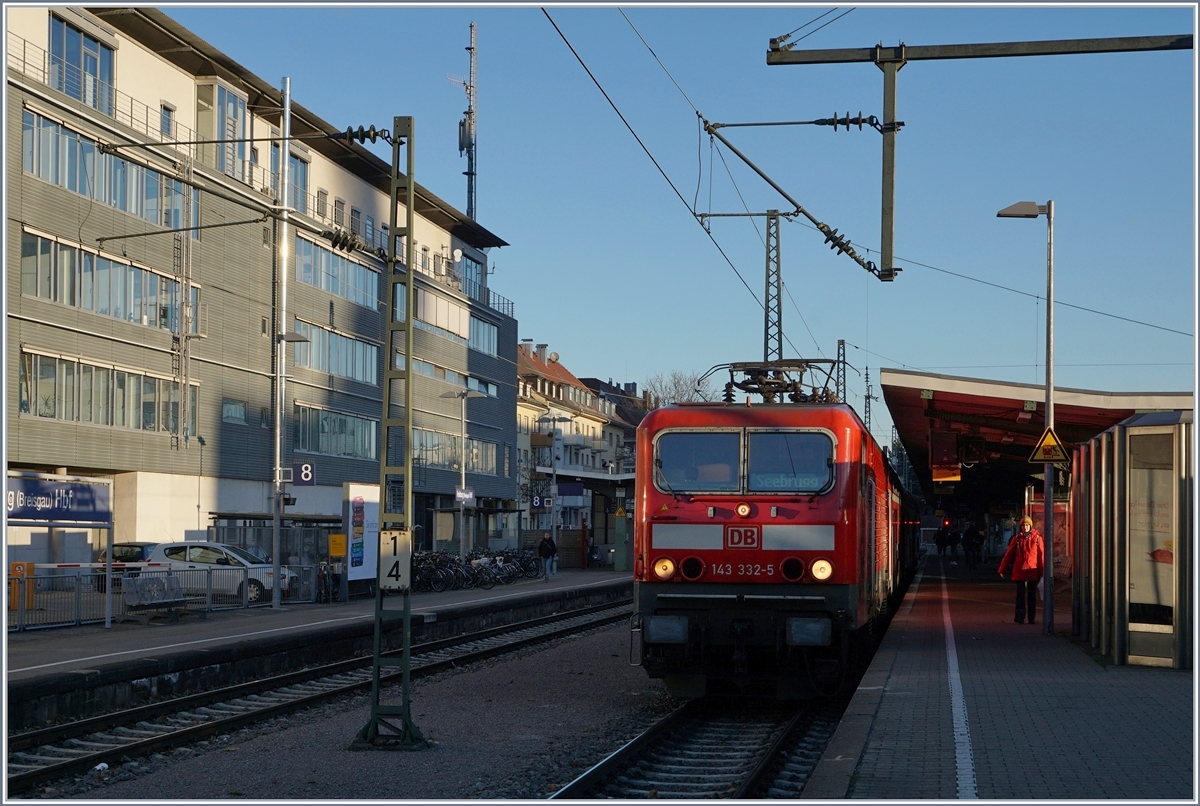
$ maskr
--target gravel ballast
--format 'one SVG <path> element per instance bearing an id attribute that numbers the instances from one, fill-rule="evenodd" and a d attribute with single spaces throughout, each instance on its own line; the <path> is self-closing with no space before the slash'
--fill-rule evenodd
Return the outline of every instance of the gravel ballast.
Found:
<path id="1" fill-rule="evenodd" d="M 432 746 L 423 751 L 349 751 L 348 746 L 370 717 L 369 695 L 350 697 L 153 757 L 136 759 L 23 795 L 29 797 L 135 800 L 300 800 L 545 799 L 682 703 L 668 696 L 661 682 L 649 679 L 640 667 L 630 666 L 628 625 L 620 623 L 412 682 L 412 720 Z M 384 704 L 400 704 L 399 685 L 387 689 L 381 699 Z"/>

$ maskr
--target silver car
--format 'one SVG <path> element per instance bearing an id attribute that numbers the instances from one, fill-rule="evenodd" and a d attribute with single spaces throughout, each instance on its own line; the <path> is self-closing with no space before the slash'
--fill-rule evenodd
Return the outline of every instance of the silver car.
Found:
<path id="1" fill-rule="evenodd" d="M 173 573 L 179 574 L 184 592 L 192 594 L 202 594 L 207 591 L 210 578 L 214 595 L 233 596 L 240 602 L 243 598 L 243 587 L 246 587 L 245 600 L 252 604 L 266 601 L 273 588 L 273 567 L 271 563 L 241 547 L 228 544 L 204 542 L 177 542 L 157 545 L 147 559 L 151 562 L 168 562 Z M 297 583 L 299 577 L 285 566 L 281 566 L 281 591 L 287 591 L 291 585 Z"/>

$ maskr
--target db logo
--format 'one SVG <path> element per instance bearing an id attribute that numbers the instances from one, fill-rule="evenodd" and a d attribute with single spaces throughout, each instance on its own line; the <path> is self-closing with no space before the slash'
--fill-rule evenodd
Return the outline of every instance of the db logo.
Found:
<path id="1" fill-rule="evenodd" d="M 741 525 L 737 526 L 727 525 L 724 532 L 724 549 L 761 549 L 761 542 L 760 527 L 756 525 Z"/>

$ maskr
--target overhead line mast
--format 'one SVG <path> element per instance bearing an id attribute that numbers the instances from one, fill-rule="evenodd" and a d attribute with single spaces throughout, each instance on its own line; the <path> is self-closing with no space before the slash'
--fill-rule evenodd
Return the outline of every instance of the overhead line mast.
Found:
<path id="1" fill-rule="evenodd" d="M 459 143 L 460 155 L 467 154 L 468 166 L 464 174 L 467 178 L 467 193 L 466 214 L 471 220 L 476 220 L 476 127 L 477 65 L 476 25 L 473 21 L 470 25 L 470 44 L 466 49 L 470 55 L 469 78 L 463 83 L 468 99 L 468 108 L 459 124 Z"/>
<path id="2" fill-rule="evenodd" d="M 767 57 L 767 66 L 778 65 L 872 62 L 884 72 L 884 113 L 880 130 L 883 135 L 880 265 L 877 273 L 880 279 L 892 279 L 898 270 L 894 266 L 894 217 L 895 135 L 903 123 L 896 121 L 896 74 L 908 61 L 1025 56 L 1060 55 L 1165 50 L 1193 49 L 1193 36 L 1189 34 L 1176 35 L 949 45 L 883 47 L 810 50 L 794 50 L 786 43 L 791 34 L 771 39 Z"/>

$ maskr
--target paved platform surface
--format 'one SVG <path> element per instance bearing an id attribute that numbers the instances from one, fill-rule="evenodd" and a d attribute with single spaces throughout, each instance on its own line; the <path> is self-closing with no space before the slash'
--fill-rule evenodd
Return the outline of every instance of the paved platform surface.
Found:
<path id="1" fill-rule="evenodd" d="M 801 796 L 819 799 L 999 799 L 1038 800 L 1178 799 L 1195 802 L 1194 760 L 1194 676 L 1191 671 L 1112 665 L 1092 652 L 1088 644 L 1071 638 L 1070 588 L 1055 588 L 1055 636 L 1043 635 L 1041 604 L 1036 625 L 1014 623 L 1015 585 L 998 577 L 993 563 L 971 572 L 932 556 L 926 558 L 839 727 Z"/>
<path id="2" fill-rule="evenodd" d="M 115 623 L 110 629 L 101 624 L 8 633 L 5 645 L 5 666 L 7 682 L 34 679 L 48 675 L 90 669 L 127 660 L 161 657 L 165 653 L 198 651 L 249 638 L 318 632 L 335 625 L 370 623 L 374 613 L 375 599 L 365 597 L 327 604 L 288 604 L 278 611 L 268 607 L 220 611 L 208 614 L 206 619 L 186 615 L 177 622 Z M 496 602 L 563 589 L 579 589 L 633 579 L 630 571 L 562 569 L 547 582 L 541 578 L 521 580 L 487 590 L 477 589 L 412 594 L 412 614 L 417 618 L 459 605 L 492 601 Z M 401 597 L 387 597 L 384 608 L 402 609 Z"/>

